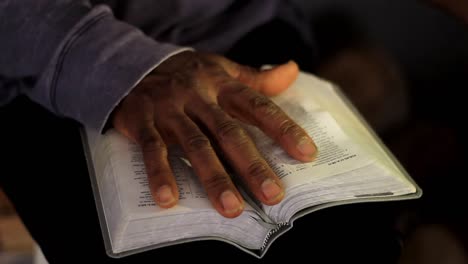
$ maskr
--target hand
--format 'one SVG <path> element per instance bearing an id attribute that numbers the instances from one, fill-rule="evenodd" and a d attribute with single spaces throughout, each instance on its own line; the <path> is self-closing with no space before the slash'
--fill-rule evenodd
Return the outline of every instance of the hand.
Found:
<path id="1" fill-rule="evenodd" d="M 157 204 L 168 209 L 176 204 L 179 196 L 175 180 L 167 159 L 167 145 L 177 144 L 181 146 L 191 163 L 194 170 L 204 187 L 211 202 L 218 212 L 226 217 L 236 217 L 242 212 L 244 205 L 242 197 L 226 172 L 212 146 L 209 139 L 213 139 L 232 166 L 255 196 L 263 203 L 269 205 L 277 204 L 285 195 L 281 182 L 262 157 L 252 141 L 236 119 L 255 125 L 280 144 L 293 157 L 302 161 L 312 161 L 316 148 L 311 138 L 277 106 L 264 95 L 274 95 L 287 88 L 297 78 L 298 68 L 293 61 L 270 70 L 262 71 L 239 65 L 220 56 L 190 52 L 183 52 L 168 59 L 160 65 L 134 88 L 113 113 L 113 126 L 121 133 L 141 146 L 145 163 L 151 192 Z"/>

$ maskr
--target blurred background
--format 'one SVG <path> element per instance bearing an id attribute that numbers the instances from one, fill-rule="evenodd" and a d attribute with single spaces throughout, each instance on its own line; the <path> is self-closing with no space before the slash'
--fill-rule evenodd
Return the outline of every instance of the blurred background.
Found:
<path id="1" fill-rule="evenodd" d="M 318 43 L 321 63 L 317 71 L 318 75 L 336 82 L 348 95 L 424 191 L 423 198 L 407 203 L 400 210 L 396 225 L 402 235 L 403 249 L 399 263 L 468 263 L 468 207 L 465 202 L 466 185 L 464 179 L 467 175 L 466 135 L 465 92 L 468 88 L 468 27 L 447 14 L 416 1 L 360 0 L 353 1 L 339 0 L 293 0 L 302 6 L 309 20 Z M 34 243 L 15 214 L 7 199 L 0 191 L 0 263 L 33 263 Z"/>
<path id="2" fill-rule="evenodd" d="M 318 71 L 319 75 L 337 82 L 357 106 L 411 175 L 423 189 L 423 198 L 403 205 L 399 213 L 396 225 L 402 235 L 403 248 L 399 263 L 468 263 L 468 207 L 466 203 L 466 166 L 467 162 L 466 147 L 466 99 L 464 95 L 468 85 L 468 26 L 450 16 L 419 1 L 401 1 L 367 0 L 351 1 L 339 0 L 317 1 L 301 1 L 310 17 L 324 62 Z"/>

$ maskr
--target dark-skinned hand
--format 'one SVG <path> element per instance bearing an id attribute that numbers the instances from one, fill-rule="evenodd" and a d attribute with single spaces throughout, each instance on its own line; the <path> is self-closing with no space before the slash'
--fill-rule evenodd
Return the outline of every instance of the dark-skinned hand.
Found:
<path id="1" fill-rule="evenodd" d="M 114 128 L 127 137 L 141 146 L 148 177 L 151 192 L 156 202 L 160 207 L 169 208 L 177 204 L 179 195 L 174 176 L 168 161 L 168 145 L 180 145 L 205 189 L 212 204 L 221 215 L 231 218 L 239 215 L 243 211 L 244 201 L 222 164 L 211 142 L 215 142 L 223 156 L 240 176 L 251 192 L 264 204 L 271 205 L 279 203 L 284 196 L 284 189 L 281 182 L 256 148 L 252 140 L 239 124 L 239 120 L 258 127 L 266 134 L 278 142 L 292 157 L 302 161 L 311 161 L 316 153 L 315 144 L 305 131 L 292 120 L 266 96 L 275 95 L 286 89 L 294 81 L 298 74 L 298 67 L 293 61 L 263 71 L 240 65 L 220 56 L 189 51 L 177 54 L 166 60 L 140 82 L 124 99 L 114 111 L 112 121 Z"/>

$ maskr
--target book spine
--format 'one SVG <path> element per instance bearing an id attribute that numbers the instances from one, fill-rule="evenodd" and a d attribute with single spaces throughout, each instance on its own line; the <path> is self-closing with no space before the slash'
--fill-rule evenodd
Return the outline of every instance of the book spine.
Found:
<path id="1" fill-rule="evenodd" d="M 260 250 L 263 251 L 267 248 L 271 241 L 275 236 L 278 232 L 289 226 L 289 223 L 287 222 L 280 222 L 282 223 L 278 223 L 275 228 L 270 230 L 267 234 L 265 238 L 262 246 Z"/>

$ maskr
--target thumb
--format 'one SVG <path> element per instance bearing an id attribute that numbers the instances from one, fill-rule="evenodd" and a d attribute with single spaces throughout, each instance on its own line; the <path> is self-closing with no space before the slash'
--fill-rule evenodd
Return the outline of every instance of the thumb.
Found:
<path id="1" fill-rule="evenodd" d="M 247 66 L 241 65 L 231 61 L 223 57 L 217 57 L 215 59 L 225 70 L 230 76 L 248 86 L 268 96 L 273 96 L 278 94 L 285 90 L 294 82 L 298 75 L 299 71 L 299 67 L 294 61 L 290 61 L 284 64 L 278 65 L 270 69 L 265 70 L 261 70 Z"/>

